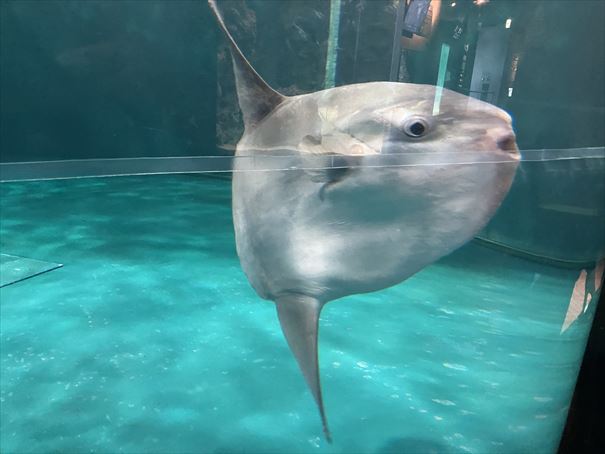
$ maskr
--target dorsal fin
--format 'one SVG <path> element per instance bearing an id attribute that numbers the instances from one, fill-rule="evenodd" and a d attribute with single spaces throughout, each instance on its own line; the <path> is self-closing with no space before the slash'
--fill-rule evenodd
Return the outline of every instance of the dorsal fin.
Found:
<path id="1" fill-rule="evenodd" d="M 276 303 L 278 315 L 282 329 L 290 348 L 296 359 L 318 407 L 322 421 L 324 433 L 327 441 L 331 443 L 331 437 L 324 409 L 320 381 L 318 359 L 318 328 L 319 316 L 322 305 L 317 299 L 304 295 L 292 294 L 283 296 L 277 299 Z"/>
<path id="2" fill-rule="evenodd" d="M 218 24 L 229 43 L 233 62 L 239 104 L 243 114 L 244 122 L 246 128 L 253 126 L 259 122 L 282 102 L 286 98 L 282 95 L 270 87 L 254 69 L 244 56 L 227 29 L 221 14 L 217 7 L 216 0 L 208 0 L 209 6 L 217 20 Z"/>

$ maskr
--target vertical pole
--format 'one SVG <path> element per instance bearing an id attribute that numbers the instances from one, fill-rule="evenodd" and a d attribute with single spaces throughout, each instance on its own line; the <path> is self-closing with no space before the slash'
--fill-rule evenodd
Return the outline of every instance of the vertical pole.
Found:
<path id="1" fill-rule="evenodd" d="M 441 52 L 440 61 L 436 86 L 435 96 L 433 110 L 433 115 L 438 115 L 440 110 L 440 103 L 442 95 L 445 79 L 450 48 L 449 44 L 443 43 L 441 48 Z"/>
<path id="2" fill-rule="evenodd" d="M 395 28 L 393 42 L 392 56 L 389 79 L 391 81 L 398 81 L 398 77 L 401 54 L 401 40 L 403 24 L 403 20 L 405 15 L 406 3 L 407 0 L 399 0 L 397 8 L 396 17 Z"/>
<path id="3" fill-rule="evenodd" d="M 328 45 L 326 63 L 324 84 L 324 88 L 331 88 L 335 86 L 339 36 L 339 29 L 341 10 L 341 0 L 330 0 L 330 11 L 329 30 Z"/>
<path id="4" fill-rule="evenodd" d="M 357 59 L 358 55 L 359 43 L 361 24 L 361 20 L 363 4 L 359 3 L 357 10 L 356 34 L 355 41 L 354 55 L 353 70 L 353 76 L 352 81 L 353 83 L 357 82 Z"/>

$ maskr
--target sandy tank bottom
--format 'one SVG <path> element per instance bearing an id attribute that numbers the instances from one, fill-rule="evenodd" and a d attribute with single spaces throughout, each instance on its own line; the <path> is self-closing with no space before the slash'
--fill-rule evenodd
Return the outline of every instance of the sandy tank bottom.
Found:
<path id="1" fill-rule="evenodd" d="M 1 374 L 0 451 L 5 452 L 365 452 L 369 453 L 464 452 L 556 452 L 595 306 L 591 304 L 567 331 L 559 334 L 579 270 L 564 270 L 526 261 L 472 243 L 399 285 L 380 292 L 349 297 L 328 304 L 321 315 L 320 359 L 327 412 L 334 438 L 332 446 L 323 440 L 316 408 L 281 334 L 273 303 L 259 300 L 241 271 L 233 242 L 229 180 L 184 175 L 12 183 L 0 185 L 2 253 L 61 263 L 63 267 L 0 289 L 0 344 Z"/>

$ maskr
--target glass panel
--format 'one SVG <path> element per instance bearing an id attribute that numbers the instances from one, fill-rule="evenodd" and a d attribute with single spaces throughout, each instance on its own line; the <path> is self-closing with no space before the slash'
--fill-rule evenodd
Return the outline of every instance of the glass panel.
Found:
<path id="1" fill-rule="evenodd" d="M 52 263 L 5 254 L 0 254 L 0 287 L 15 283 L 61 267 L 61 264 Z"/>
<path id="2" fill-rule="evenodd" d="M 70 264 L 59 272 L 18 285 L 5 284 L 61 265 L 2 254 L 0 300 L 0 452 L 472 452 L 556 452 L 601 291 L 605 266 L 605 121 L 604 2 L 488 0 L 460 1 L 414 0 L 241 0 L 212 2 L 196 0 L 47 0 L 4 0 L 0 2 L 0 226 L 2 251 Z"/>
<path id="3" fill-rule="evenodd" d="M 39 407 L 40 415 L 52 410 L 53 403 L 85 399 L 89 424 L 123 435 L 132 446 L 153 447 L 148 431 L 177 430 L 186 439 L 178 444 L 195 450 L 198 429 L 173 429 L 185 421 L 218 417 L 218 427 L 244 414 L 236 429 L 203 440 L 211 447 L 228 449 L 246 442 L 260 449 L 264 444 L 246 436 L 249 425 L 270 440 L 284 412 L 295 411 L 286 426 L 290 432 L 302 431 L 309 438 L 298 442 L 272 441 L 293 450 L 322 442 L 316 435 L 316 414 L 312 404 L 291 411 L 277 395 L 305 397 L 304 388 L 288 384 L 297 375 L 284 344 L 276 352 L 279 329 L 270 306 L 249 304 L 256 299 L 238 265 L 230 216 L 231 181 L 190 175 L 9 183 L 3 186 L 2 208 L 12 222 L 4 225 L 2 238 L 21 238 L 22 247 L 35 249 L 39 244 L 61 252 L 62 259 L 74 264 L 41 288 L 34 285 L 3 289 L 3 302 L 35 301 L 46 306 L 65 302 L 50 318 L 27 320 L 28 308 L 4 303 L 2 316 L 6 337 L 34 329 L 39 340 L 28 342 L 43 358 L 61 358 L 61 367 L 73 372 L 56 372 L 52 388 L 33 383 L 25 397 L 51 393 L 47 405 Z M 589 249 L 581 249 L 587 214 L 580 210 L 563 211 L 559 229 L 568 229 L 564 242 L 544 234 L 553 224 L 534 215 L 535 205 L 525 202 L 533 190 L 539 193 L 552 185 L 552 168 L 563 161 L 527 161 L 535 185 L 529 190 L 523 178 L 516 180 L 512 196 L 481 236 L 511 243 L 516 238 L 507 229 L 506 215 L 526 220 L 540 242 L 520 242 L 514 254 L 494 241 L 475 241 L 399 285 L 376 294 L 360 295 L 326 306 L 322 316 L 321 358 L 336 446 L 346 439 L 346 427 L 363 415 L 359 431 L 369 423 L 367 398 L 360 397 L 358 387 L 381 400 L 381 429 L 397 435 L 382 441 L 384 449 L 456 449 L 462 446 L 480 452 L 489 449 L 555 449 L 598 296 L 599 271 L 593 261 L 603 255 L 604 245 L 593 238 Z M 583 160 L 554 173 L 558 186 L 573 185 L 603 163 L 601 158 Z M 41 223 L 24 237 L 19 226 L 47 213 L 60 213 L 52 228 L 69 236 L 51 235 Z M 69 429 L 60 433 L 76 437 L 86 427 L 72 411 L 58 414 Z M 14 392 L 21 369 L 10 367 L 4 371 L 7 393 Z M 18 356 L 22 344 L 6 340 L 3 351 Z M 21 204 L 24 191 L 38 194 L 37 205 Z M 364 450 L 376 449 L 372 437 L 356 437 Z M 412 437 L 430 424 L 439 436 Z M 98 443 L 100 434 L 91 429 L 82 444 Z M 549 259 L 565 256 L 568 247 L 577 253 L 565 263 Z M 594 206 L 603 206 L 604 191 L 594 194 Z M 276 382 L 269 390 L 261 385 L 264 374 Z M 59 323 L 73 311 L 80 313 L 72 323 Z M 52 437 L 48 443 L 57 446 L 75 446 Z M 407 417 L 405 430 L 397 421 L 403 411 Z M 432 171 L 433 166 L 414 165 L 410 169 Z M 116 338 L 116 329 L 127 329 L 131 334 Z M 17 415 L 12 398 L 3 405 Z M 25 438 L 15 437 L 14 446 L 28 444 Z M 526 257 L 540 253 L 545 256 L 539 262 Z M 603 226 L 603 214 L 599 212 L 595 228 Z M 51 426 L 39 420 L 39 430 L 50 430 Z M 128 424 L 137 424 L 140 432 L 130 432 Z M 500 425 L 497 435 L 490 430 L 497 420 Z M 71 221 L 75 215 L 82 220 L 77 227 Z M 62 342 L 79 335 L 78 343 Z M 247 370 L 233 369 L 241 361 Z M 250 330 L 262 334 L 250 339 Z"/>

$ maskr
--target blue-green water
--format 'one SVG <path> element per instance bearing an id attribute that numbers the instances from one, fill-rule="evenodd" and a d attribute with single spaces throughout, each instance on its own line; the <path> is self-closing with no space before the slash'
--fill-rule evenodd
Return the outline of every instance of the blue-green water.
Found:
<path id="1" fill-rule="evenodd" d="M 236 255 L 231 221 L 229 181 L 195 176 L 157 176 L 2 184 L 1 188 L 1 252 L 64 264 L 63 268 L 1 288 L 1 451 L 5 453 L 42 452 L 401 452 L 553 452 L 557 446 L 593 314 L 594 304 L 563 335 L 559 334 L 578 270 L 563 270 L 535 264 L 472 243 L 400 285 L 377 293 L 349 297 L 329 304 L 321 314 L 320 359 L 327 412 L 335 442 L 329 446 L 322 438 L 318 412 L 281 334 L 273 304 L 259 299 L 245 280 Z"/>

